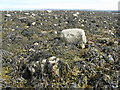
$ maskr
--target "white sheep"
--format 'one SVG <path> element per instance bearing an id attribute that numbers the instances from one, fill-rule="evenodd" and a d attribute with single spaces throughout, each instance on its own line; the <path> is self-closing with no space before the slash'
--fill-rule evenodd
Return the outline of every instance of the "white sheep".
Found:
<path id="1" fill-rule="evenodd" d="M 87 41 L 86 38 L 85 33 L 83 29 L 74 28 L 72 29 L 68 29 L 62 30 L 61 34 L 61 38 L 67 43 L 76 44 L 81 44 L 81 47 L 84 48 L 85 48 L 85 45 Z"/>

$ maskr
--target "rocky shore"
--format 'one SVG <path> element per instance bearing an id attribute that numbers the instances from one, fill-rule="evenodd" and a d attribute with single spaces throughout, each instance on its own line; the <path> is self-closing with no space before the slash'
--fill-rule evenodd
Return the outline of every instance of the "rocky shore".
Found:
<path id="1" fill-rule="evenodd" d="M 120 33 L 119 17 L 116 13 L 110 12 L 90 11 L 68 10 L 45 10 L 41 11 L 3 11 L 2 35 L 2 56 L 3 54 L 2 66 L 3 68 L 0 74 L 1 77 L 0 82 L 3 88 L 61 88 L 84 88 L 105 89 L 109 89 L 120 88 Z M 66 44 L 60 39 L 60 34 L 63 29 L 68 29 L 71 28 L 80 28 L 84 30 L 86 34 L 87 42 L 84 49 L 81 49 L 78 45 Z"/>

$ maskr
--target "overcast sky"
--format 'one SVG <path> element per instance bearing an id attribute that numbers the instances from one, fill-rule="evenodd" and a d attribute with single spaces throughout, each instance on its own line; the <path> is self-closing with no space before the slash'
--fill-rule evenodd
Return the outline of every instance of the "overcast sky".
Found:
<path id="1" fill-rule="evenodd" d="M 0 0 L 0 10 L 27 10 L 42 9 L 88 9 L 103 10 L 118 10 L 118 4 L 119 0 Z"/>

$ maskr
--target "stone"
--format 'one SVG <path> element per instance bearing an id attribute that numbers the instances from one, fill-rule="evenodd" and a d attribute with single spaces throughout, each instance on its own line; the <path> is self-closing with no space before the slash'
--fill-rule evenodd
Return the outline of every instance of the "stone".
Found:
<path id="1" fill-rule="evenodd" d="M 51 13 L 53 11 L 51 10 L 47 10 L 48 13 Z"/>
<path id="2" fill-rule="evenodd" d="M 118 41 L 114 41 L 114 44 L 118 45 L 119 42 Z"/>
<path id="3" fill-rule="evenodd" d="M 11 15 L 12 14 L 7 14 L 4 16 L 10 17 Z"/>
<path id="4" fill-rule="evenodd" d="M 111 56 L 113 55 L 108 55 L 108 60 L 110 61 L 114 61 L 113 57 Z"/>
<path id="5" fill-rule="evenodd" d="M 77 17 L 79 15 L 76 14 L 74 14 L 72 15 Z"/>
<path id="6" fill-rule="evenodd" d="M 54 24 L 54 26 L 57 26 L 57 24 Z"/>
<path id="7" fill-rule="evenodd" d="M 87 42 L 85 33 L 83 29 L 74 28 L 72 29 L 68 29 L 62 30 L 61 35 L 61 37 L 63 40 L 64 41 L 67 43 L 75 44 L 79 44 L 80 43 L 82 48 L 85 48 L 86 41 Z"/>
<path id="8" fill-rule="evenodd" d="M 36 16 L 36 14 L 32 13 L 32 16 Z"/>
<path id="9" fill-rule="evenodd" d="M 29 13 L 24 13 L 25 15 L 29 15 Z"/>
<path id="10" fill-rule="evenodd" d="M 22 76 L 24 79 L 31 79 L 32 78 L 32 74 L 30 70 L 29 71 L 28 66 L 23 73 Z"/>
<path id="11" fill-rule="evenodd" d="M 80 25 L 83 27 L 84 27 L 84 24 Z"/>
<path id="12" fill-rule="evenodd" d="M 36 23 L 37 22 L 33 22 L 32 25 L 35 25 Z"/>
<path id="13" fill-rule="evenodd" d="M 40 44 L 36 42 L 36 43 L 33 44 L 36 45 L 36 46 Z"/>
<path id="14" fill-rule="evenodd" d="M 54 56 L 53 56 L 48 59 L 51 61 L 57 58 Z"/>
<path id="15" fill-rule="evenodd" d="M 35 52 L 36 51 L 32 48 L 30 48 L 29 51 L 31 51 Z"/>
<path id="16" fill-rule="evenodd" d="M 56 34 L 58 34 L 58 32 L 56 31 L 53 32 Z"/>

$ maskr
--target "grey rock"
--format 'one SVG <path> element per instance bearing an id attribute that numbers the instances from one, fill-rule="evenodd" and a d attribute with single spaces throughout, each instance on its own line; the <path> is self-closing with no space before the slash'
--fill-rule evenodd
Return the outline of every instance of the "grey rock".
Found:
<path id="1" fill-rule="evenodd" d="M 27 66 L 22 75 L 22 77 L 25 79 L 32 79 L 32 74 L 28 67 Z"/>

